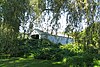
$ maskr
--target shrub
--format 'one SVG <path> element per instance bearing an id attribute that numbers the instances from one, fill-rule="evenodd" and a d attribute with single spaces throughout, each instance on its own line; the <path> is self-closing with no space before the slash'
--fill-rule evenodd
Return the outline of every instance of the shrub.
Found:
<path id="1" fill-rule="evenodd" d="M 8 24 L 2 23 L 0 23 L 0 53 L 8 54 L 15 50 L 16 46 L 16 43 L 13 41 L 17 39 L 17 33 L 14 32 L 13 27 Z M 15 53 L 17 51 L 16 49 Z"/>
<path id="2" fill-rule="evenodd" d="M 34 57 L 37 59 L 50 60 L 54 60 L 58 61 L 63 59 L 63 51 L 61 49 L 57 48 L 44 48 L 40 50 L 39 50 L 37 55 Z M 40 51 L 40 52 L 39 53 L 39 51 Z"/>
<path id="3" fill-rule="evenodd" d="M 28 54 L 30 50 L 30 48 L 26 43 L 25 45 L 25 40 L 16 40 L 14 41 L 18 43 L 14 46 L 16 48 L 11 49 L 9 53 L 11 56 L 12 57 L 23 57 L 23 56 Z"/>
<path id="4" fill-rule="evenodd" d="M 93 57 L 90 56 L 90 55 L 87 55 L 83 56 L 79 56 L 67 57 L 66 65 L 68 66 L 81 67 L 93 67 Z"/>
<path id="5" fill-rule="evenodd" d="M 60 49 L 65 50 L 66 54 L 66 56 L 71 56 L 69 57 L 82 54 L 84 51 L 83 52 L 83 47 L 80 43 L 80 45 L 74 44 L 68 44 L 66 45 L 62 45 L 61 44 Z"/>

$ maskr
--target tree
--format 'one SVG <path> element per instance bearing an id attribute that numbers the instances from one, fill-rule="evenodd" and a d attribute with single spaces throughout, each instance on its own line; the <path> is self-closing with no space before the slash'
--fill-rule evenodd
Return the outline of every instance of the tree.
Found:
<path id="1" fill-rule="evenodd" d="M 3 22 L 7 24 L 11 24 L 9 25 L 13 26 L 13 28 L 15 32 L 19 32 L 19 28 L 20 24 L 25 18 L 24 19 L 25 13 L 25 12 L 29 12 L 29 1 L 27 0 L 2 0 L 1 3 L 0 9 L 1 8 L 2 9 L 1 12 L 2 17 L 0 17 L 4 20 L 0 22 Z"/>
<path id="2" fill-rule="evenodd" d="M 32 29 L 33 23 L 37 21 L 35 20 L 39 20 L 36 22 L 42 22 L 46 21 L 44 20 L 46 15 L 49 17 L 45 20 L 50 20 L 50 24 L 52 27 L 52 32 L 53 30 L 57 31 L 58 28 L 54 27 L 57 26 L 59 27 L 59 23 L 58 21 L 61 17 L 62 14 L 66 14 L 66 23 L 67 25 L 65 30 L 66 30 L 65 32 L 69 33 L 69 32 L 71 33 L 79 31 L 80 27 L 81 28 L 79 24 L 84 20 L 86 20 L 87 26 L 92 25 L 90 24 L 94 23 L 95 19 L 93 19 L 97 16 L 98 12 L 95 12 L 99 10 L 96 7 L 100 4 L 94 0 L 90 1 L 92 0 L 1 0 L 0 10 L 1 9 L 0 19 L 3 19 L 0 21 L 11 25 L 16 33 L 17 32 L 19 31 L 20 22 L 21 24 L 23 21 L 23 28 L 25 28 L 25 26 L 24 26 L 31 17 L 31 21 L 32 20 L 30 24 L 29 30 Z M 26 16 L 29 19 L 27 20 L 26 21 Z M 87 35 L 88 31 L 87 31 L 86 35 L 89 36 Z M 91 36 L 92 38 L 92 34 L 90 34 Z M 77 39 L 76 37 L 75 39 Z"/>
<path id="3" fill-rule="evenodd" d="M 26 16 L 25 13 L 29 14 L 30 11 L 29 0 L 0 0 L 0 48 L 3 48 L 1 49 L 0 50 L 0 55 L 1 53 L 8 54 L 12 54 L 16 52 L 14 51 L 18 51 L 15 53 L 17 54 L 20 47 L 19 46 L 18 39 L 19 27 L 21 26 L 22 20 L 23 22 L 26 18 L 24 17 Z"/>
<path id="4" fill-rule="evenodd" d="M 30 0 L 33 1 L 33 4 L 31 3 L 33 5 L 36 4 L 36 6 L 32 6 L 36 8 L 36 9 L 33 10 L 36 11 L 37 15 L 41 17 L 38 18 L 42 18 L 42 23 L 43 21 L 43 17 L 44 19 L 46 14 L 47 16 L 47 13 L 49 18 L 45 20 L 50 20 L 51 25 L 54 24 L 53 26 L 54 26 L 58 24 L 59 23 L 58 21 L 61 17 L 62 14 L 66 14 L 66 23 L 67 25 L 65 31 L 67 28 L 71 28 L 70 31 L 71 32 L 75 31 L 73 30 L 79 31 L 80 27 L 81 28 L 79 24 L 84 20 L 86 20 L 87 25 L 89 25 L 95 21 L 94 19 L 96 15 L 96 10 L 98 10 L 96 7 L 98 6 L 98 2 L 97 2 L 94 0 L 91 1 L 87 0 L 71 0 L 73 1 L 69 0 Z M 53 27 L 52 27 L 52 29 L 56 29 Z"/>

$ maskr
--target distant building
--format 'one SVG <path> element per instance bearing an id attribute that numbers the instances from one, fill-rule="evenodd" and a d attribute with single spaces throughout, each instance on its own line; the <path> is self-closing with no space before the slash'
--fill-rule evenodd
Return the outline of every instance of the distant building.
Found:
<path id="1" fill-rule="evenodd" d="M 42 39 L 43 38 L 48 39 L 52 42 L 54 43 L 58 43 L 65 44 L 73 42 L 73 38 L 72 37 L 68 37 L 62 34 L 58 35 L 52 35 L 47 32 L 41 31 L 43 30 L 35 29 L 34 30 L 31 35 L 32 36 L 36 35 L 37 37 L 39 34 L 39 37 L 37 38 Z"/>

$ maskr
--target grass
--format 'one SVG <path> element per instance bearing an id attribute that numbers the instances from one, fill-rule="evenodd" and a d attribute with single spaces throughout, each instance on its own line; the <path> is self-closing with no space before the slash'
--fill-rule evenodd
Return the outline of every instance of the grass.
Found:
<path id="1" fill-rule="evenodd" d="M 67 60 L 64 60 L 61 62 L 56 62 L 48 60 L 39 60 L 31 58 L 12 58 L 10 59 L 0 59 L 0 67 L 66 67 L 67 65 L 63 63 L 64 62 Z M 94 60 L 94 66 L 92 67 L 100 67 L 100 60 L 96 60 L 95 62 Z M 71 66 L 68 67 L 75 67 L 73 65 Z"/>
<path id="2" fill-rule="evenodd" d="M 77 47 L 79 46 L 66 45 L 68 46 L 64 45 L 66 46 L 60 46 L 60 50 L 61 49 L 64 51 L 62 52 L 56 52 L 58 53 L 57 56 L 58 54 L 58 59 L 60 59 L 59 56 L 60 55 L 64 52 L 66 52 L 60 62 L 57 62 L 49 60 L 41 60 L 37 59 L 39 60 L 33 58 L 34 56 L 34 54 L 32 54 L 29 56 L 27 57 L 29 58 L 22 58 L 18 57 L 20 58 L 16 57 L 17 58 L 3 59 L 5 58 L 9 58 L 9 55 L 5 56 L 7 55 L 1 56 L 0 54 L 1 57 L 0 58 L 4 58 L 2 59 L 0 59 L 0 67 L 100 67 L 100 58 L 99 60 L 100 55 L 95 55 L 97 54 L 93 55 L 95 54 L 85 52 L 79 48 Z M 42 52 L 43 58 L 45 55 L 44 56 Z"/>
<path id="3" fill-rule="evenodd" d="M 0 62 L 0 67 L 67 67 L 59 62 L 55 62 L 46 60 L 38 60 L 31 58 L 14 58 L 10 59 L 1 59 Z"/>

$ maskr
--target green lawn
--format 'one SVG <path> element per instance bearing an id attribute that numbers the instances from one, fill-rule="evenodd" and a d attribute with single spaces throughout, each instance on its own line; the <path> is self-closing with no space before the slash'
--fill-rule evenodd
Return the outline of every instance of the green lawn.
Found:
<path id="1" fill-rule="evenodd" d="M 56 62 L 48 60 L 38 60 L 31 58 L 14 58 L 10 59 L 0 59 L 0 67 L 75 67 L 72 65 L 73 66 L 68 66 L 62 62 Z M 98 60 L 94 62 L 94 66 L 92 67 L 100 67 L 100 60 Z"/>
<path id="2" fill-rule="evenodd" d="M 67 67 L 65 65 L 58 62 L 49 61 L 47 60 L 38 60 L 30 58 L 18 58 L 14 59 L 15 58 L 11 59 L 0 59 L 0 67 Z"/>

